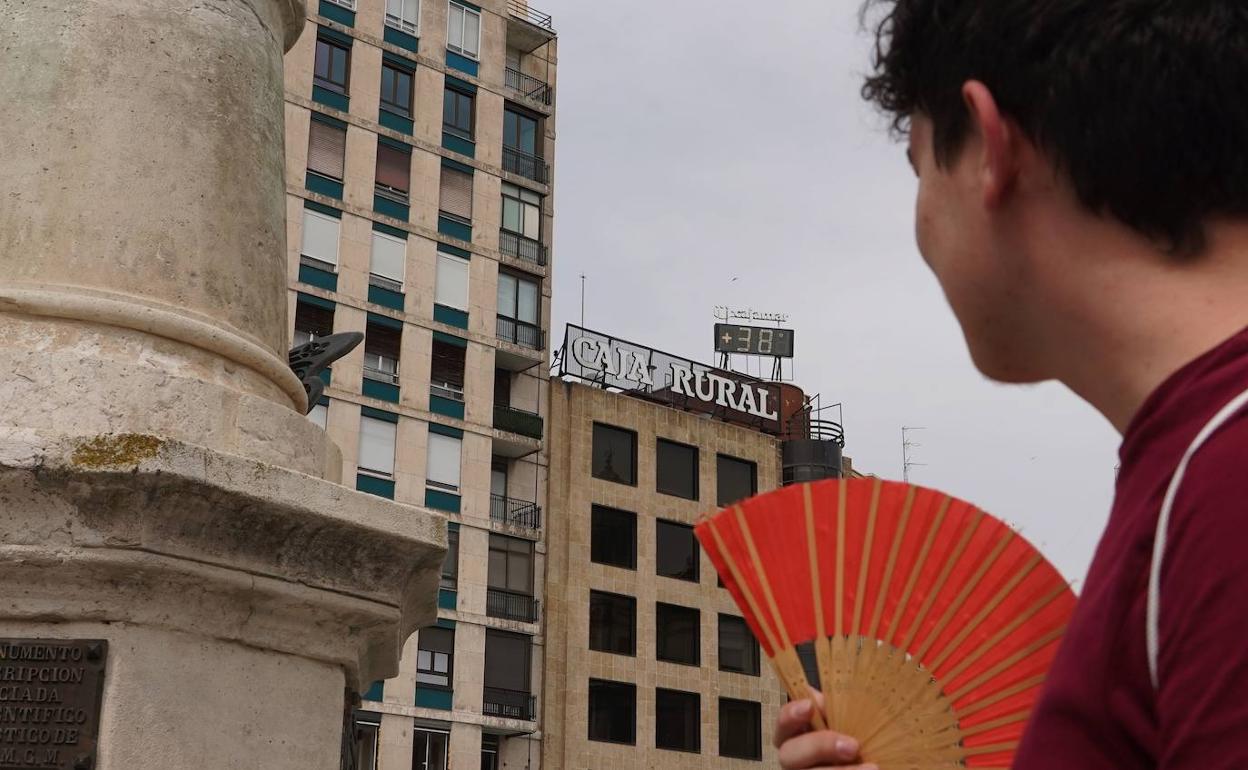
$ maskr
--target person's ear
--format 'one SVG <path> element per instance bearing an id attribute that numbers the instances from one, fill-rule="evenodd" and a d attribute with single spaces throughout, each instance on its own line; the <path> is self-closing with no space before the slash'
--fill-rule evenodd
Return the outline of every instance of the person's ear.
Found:
<path id="1" fill-rule="evenodd" d="M 976 160 L 983 193 L 984 206 L 998 207 L 1014 188 L 1019 172 L 1019 139 L 1015 126 L 1002 115 L 991 92 L 982 82 L 971 80 L 963 84 L 962 95 L 967 108 L 973 130 L 978 134 L 981 142 L 980 148 L 981 156 Z"/>

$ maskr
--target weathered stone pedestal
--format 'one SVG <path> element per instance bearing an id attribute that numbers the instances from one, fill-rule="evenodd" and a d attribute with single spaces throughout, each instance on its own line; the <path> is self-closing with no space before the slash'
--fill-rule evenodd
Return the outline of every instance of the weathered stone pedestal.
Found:
<path id="1" fill-rule="evenodd" d="M 395 673 L 403 639 L 432 619 L 446 535 L 440 517 L 342 487 L 340 452 L 303 415 L 304 389 L 285 364 L 286 310 L 282 152 L 282 55 L 303 28 L 303 3 L 291 0 L 4 0 L 0 2 L 0 90 L 8 99 L 8 117 L 0 126 L 0 638 L 105 640 L 107 647 L 96 751 L 39 746 L 41 766 L 137 770 L 330 770 L 338 767 L 345 691 Z M 7 749 L 25 753 L 0 723 L 0 769 Z M 0 722 L 21 695 L 0 687 Z"/>

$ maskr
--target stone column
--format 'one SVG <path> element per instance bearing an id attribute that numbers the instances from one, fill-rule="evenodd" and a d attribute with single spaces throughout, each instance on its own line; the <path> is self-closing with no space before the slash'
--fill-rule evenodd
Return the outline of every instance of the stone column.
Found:
<path id="1" fill-rule="evenodd" d="M 284 363 L 287 336 L 284 232 L 282 57 L 304 25 L 301 0 L 5 0 L 0 3 L 0 93 L 7 95 L 8 118 L 0 123 L 0 587 L 0 638 L 105 639 L 108 643 L 97 750 L 64 745 L 57 766 L 118 770 L 331 770 L 338 767 L 345 691 L 394 674 L 404 638 L 433 619 L 445 537 L 442 517 L 342 487 L 340 452 L 304 416 L 304 389 Z"/>

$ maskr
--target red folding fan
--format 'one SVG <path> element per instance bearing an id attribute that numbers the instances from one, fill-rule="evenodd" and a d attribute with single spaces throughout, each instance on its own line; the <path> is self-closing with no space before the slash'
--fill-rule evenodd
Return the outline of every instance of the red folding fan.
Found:
<path id="1" fill-rule="evenodd" d="M 792 698 L 808 698 L 812 685 L 825 693 L 825 708 L 814 721 L 859 739 L 863 759 L 885 770 L 933 770 L 958 767 L 1008 768 L 1076 600 L 1067 583 L 1042 555 L 1008 526 L 971 505 L 932 490 L 874 479 L 822 482 L 785 488 L 724 509 L 700 522 L 696 533 Z"/>

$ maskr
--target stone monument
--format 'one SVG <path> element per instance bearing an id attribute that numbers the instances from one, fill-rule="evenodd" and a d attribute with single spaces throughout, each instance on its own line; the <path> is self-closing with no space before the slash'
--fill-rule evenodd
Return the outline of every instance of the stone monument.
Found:
<path id="1" fill-rule="evenodd" d="M 0 5 L 0 91 L 11 101 L 0 131 L 0 768 L 75 768 L 79 770 L 330 770 L 339 767 L 345 693 L 396 673 L 402 642 L 418 627 L 433 622 L 445 524 L 437 515 L 342 487 L 340 451 L 304 415 L 306 392 L 286 363 L 287 303 L 284 233 L 282 57 L 305 24 L 302 0 L 1 0 Z"/>

